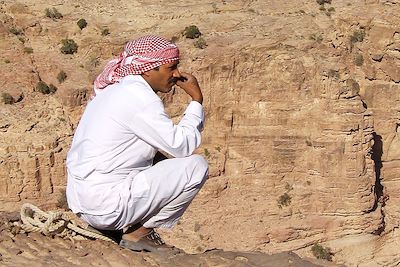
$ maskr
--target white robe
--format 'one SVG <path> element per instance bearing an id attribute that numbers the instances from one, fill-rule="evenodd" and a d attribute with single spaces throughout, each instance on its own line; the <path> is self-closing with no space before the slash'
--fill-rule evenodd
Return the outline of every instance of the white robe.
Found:
<path id="1" fill-rule="evenodd" d="M 149 85 L 140 75 L 130 75 L 125 77 L 118 83 L 109 86 L 98 94 L 87 106 L 76 130 L 66 163 L 68 172 L 67 193 L 68 205 L 74 213 L 83 214 L 83 218 L 93 225 L 103 229 L 122 228 L 138 222 L 145 224 L 149 227 L 171 227 L 181 215 L 202 185 L 207 173 L 207 163 L 197 155 L 189 157 L 201 142 L 201 132 L 204 121 L 204 113 L 202 105 L 195 101 L 190 102 L 179 124 L 175 125 L 165 112 L 162 102 Z M 147 223 L 156 215 L 171 202 L 177 198 L 186 199 L 179 210 L 172 213 L 157 223 Z M 177 158 L 161 162 L 152 167 L 152 161 L 157 150 L 164 151 Z M 189 198 L 181 193 L 191 191 Z M 172 188 L 166 188 L 165 181 L 169 182 Z M 187 166 L 179 169 L 177 165 L 182 166 Z M 161 164 L 162 168 L 156 166 Z"/>

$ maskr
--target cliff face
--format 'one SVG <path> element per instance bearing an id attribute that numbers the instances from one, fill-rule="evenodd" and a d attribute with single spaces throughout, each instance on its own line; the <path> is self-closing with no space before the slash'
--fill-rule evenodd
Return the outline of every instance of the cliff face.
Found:
<path id="1" fill-rule="evenodd" d="M 1 104 L 0 130 L 0 178 L 3 185 L 0 196 L 4 210 L 17 209 L 21 201 L 54 203 L 66 182 L 64 162 L 73 133 L 91 88 L 91 81 L 109 59 L 120 50 L 126 41 L 145 34 L 158 34 L 175 39 L 182 52 L 181 69 L 193 72 L 199 79 L 204 91 L 207 120 L 202 147 L 198 151 L 208 159 L 210 164 L 210 178 L 175 231 L 168 236 L 171 242 L 193 251 L 216 247 L 231 249 L 247 249 L 271 252 L 294 249 L 303 255 L 309 255 L 309 245 L 324 241 L 336 254 L 334 259 L 340 263 L 391 265 L 399 260 L 395 250 L 399 242 L 400 204 L 399 184 L 400 154 L 400 62 L 400 3 L 396 1 L 334 1 L 330 4 L 320 5 L 314 1 L 297 1 L 289 4 L 278 1 L 227 1 L 199 4 L 195 1 L 163 1 L 163 6 L 147 1 L 103 3 L 93 0 L 77 4 L 67 1 L 49 3 L 42 1 L 2 1 L 0 33 L 2 37 L 0 61 L 2 91 L 22 100 L 12 105 Z M 189 98 L 177 88 L 173 93 L 163 97 L 172 118 L 178 120 Z M 193 46 L 196 41 L 181 37 L 181 31 L 192 23 L 199 27 L 208 46 L 202 50 Z M 75 55 L 60 54 L 60 41 L 68 36 L 80 45 Z M 44 95 L 34 90 L 39 80 L 58 86 L 56 94 Z M 63 15 L 62 19 L 47 18 L 43 9 L 56 7 Z M 88 27 L 81 31 L 75 23 L 81 18 L 88 20 Z M 57 75 L 62 69 L 68 76 L 64 82 L 57 81 Z"/>

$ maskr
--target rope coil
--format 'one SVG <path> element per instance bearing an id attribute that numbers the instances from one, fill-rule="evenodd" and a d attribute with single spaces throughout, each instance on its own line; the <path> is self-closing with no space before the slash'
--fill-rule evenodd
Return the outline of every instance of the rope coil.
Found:
<path id="1" fill-rule="evenodd" d="M 56 212 L 50 211 L 46 213 L 37 207 L 29 203 L 26 203 L 22 205 L 20 213 L 22 223 L 16 223 L 16 225 L 22 228 L 26 232 L 39 232 L 47 236 L 57 236 L 61 237 L 65 239 L 78 240 L 85 240 L 89 238 L 93 238 L 102 240 L 106 241 L 115 242 L 114 240 L 99 233 L 98 233 L 84 229 L 76 224 L 73 220 L 70 219 L 66 213 L 57 211 Z"/>

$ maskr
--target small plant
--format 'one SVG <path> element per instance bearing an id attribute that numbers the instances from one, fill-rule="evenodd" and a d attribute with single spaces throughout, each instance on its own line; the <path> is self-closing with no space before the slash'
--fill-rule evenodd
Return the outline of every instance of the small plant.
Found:
<path id="1" fill-rule="evenodd" d="M 63 16 L 57 9 L 53 7 L 52 9 L 48 8 L 45 9 L 45 13 L 46 17 L 51 18 L 55 20 L 57 19 L 61 19 Z"/>
<path id="2" fill-rule="evenodd" d="M 18 40 L 22 43 L 24 44 L 25 42 L 25 38 L 21 36 L 17 38 L 19 39 Z"/>
<path id="3" fill-rule="evenodd" d="M 351 91 L 352 95 L 359 95 L 360 91 L 360 86 L 359 84 L 356 80 L 352 79 L 347 79 L 346 82 L 346 87 L 348 87 Z"/>
<path id="4" fill-rule="evenodd" d="M 320 11 L 326 11 L 326 9 L 322 4 L 319 8 Z"/>
<path id="5" fill-rule="evenodd" d="M 110 32 L 108 28 L 104 28 L 103 30 L 102 28 L 101 34 L 102 36 L 106 36 L 110 34 Z"/>
<path id="6" fill-rule="evenodd" d="M 10 105 L 15 103 L 15 99 L 13 98 L 11 94 L 4 92 L 2 94 L 2 100 L 4 104 L 10 104 Z"/>
<path id="7" fill-rule="evenodd" d="M 81 30 L 85 28 L 86 26 L 87 28 L 87 21 L 84 19 L 82 18 L 78 20 L 77 23 L 78 26 Z"/>
<path id="8" fill-rule="evenodd" d="M 9 30 L 9 32 L 15 35 L 19 35 L 22 34 L 22 30 L 15 27 L 11 27 Z"/>
<path id="9" fill-rule="evenodd" d="M 331 0 L 316 0 L 316 1 L 319 5 L 323 5 L 326 4 L 324 3 L 331 4 Z"/>
<path id="10" fill-rule="evenodd" d="M 222 147 L 218 146 L 214 148 L 219 152 L 221 152 L 221 148 Z"/>
<path id="11" fill-rule="evenodd" d="M 60 49 L 61 53 L 66 54 L 73 54 L 78 51 L 78 46 L 74 40 L 72 39 L 64 39 L 61 41 L 62 47 Z"/>
<path id="12" fill-rule="evenodd" d="M 203 39 L 205 38 L 199 37 L 194 43 L 194 45 L 196 48 L 203 49 L 207 47 L 207 44 L 205 40 Z"/>
<path id="13" fill-rule="evenodd" d="M 323 39 L 322 35 L 321 34 L 313 33 L 309 38 L 312 40 L 317 41 L 315 42 L 321 43 Z"/>
<path id="14" fill-rule="evenodd" d="M 333 7 L 329 7 L 328 10 L 328 12 L 335 12 L 335 8 Z"/>
<path id="15" fill-rule="evenodd" d="M 52 84 L 51 84 L 48 86 L 45 82 L 41 81 L 40 81 L 37 83 L 36 90 L 42 93 L 43 94 L 49 94 L 53 93 L 58 89 Z"/>
<path id="16" fill-rule="evenodd" d="M 278 201 L 278 207 L 281 208 L 283 207 L 281 206 L 287 206 L 291 204 L 291 197 L 286 191 L 284 194 L 279 197 L 277 203 Z"/>
<path id="17" fill-rule="evenodd" d="M 4 62 L 7 64 L 11 62 L 9 59 L 5 59 Z"/>
<path id="18" fill-rule="evenodd" d="M 186 37 L 186 38 L 193 39 L 200 37 L 202 35 L 198 27 L 194 25 L 190 25 L 185 28 L 182 34 L 182 35 Z"/>
<path id="19" fill-rule="evenodd" d="M 327 74 L 328 76 L 328 77 L 336 79 L 339 79 L 340 77 L 339 72 L 335 70 L 331 69 L 329 69 Z"/>
<path id="20" fill-rule="evenodd" d="M 363 58 L 362 54 L 357 54 L 354 59 L 354 62 L 356 66 L 362 66 L 364 62 L 364 58 Z"/>
<path id="21" fill-rule="evenodd" d="M 293 186 L 288 183 L 285 184 L 285 188 L 288 192 L 289 191 L 293 190 Z"/>
<path id="22" fill-rule="evenodd" d="M 59 82 L 60 83 L 64 82 L 67 77 L 68 77 L 66 73 L 62 70 L 58 73 L 57 78 L 57 79 Z"/>
<path id="23" fill-rule="evenodd" d="M 312 252 L 314 256 L 318 259 L 322 259 L 330 261 L 332 261 L 332 253 L 330 248 L 326 248 L 318 244 L 314 244 L 311 249 Z"/>
<path id="24" fill-rule="evenodd" d="M 359 30 L 355 30 L 351 36 L 350 35 L 350 40 L 352 43 L 361 42 L 364 40 L 365 34 L 365 30 L 361 29 Z"/>
<path id="25" fill-rule="evenodd" d="M 210 157 L 210 153 L 206 147 L 204 150 L 204 154 L 206 158 L 209 158 Z"/>
<path id="26" fill-rule="evenodd" d="M 29 47 L 25 47 L 24 49 L 24 53 L 31 54 L 33 53 L 33 48 Z"/>

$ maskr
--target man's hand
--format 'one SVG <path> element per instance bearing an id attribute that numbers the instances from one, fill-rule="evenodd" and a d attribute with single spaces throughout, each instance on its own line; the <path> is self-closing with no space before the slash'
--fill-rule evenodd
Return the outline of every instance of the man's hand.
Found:
<path id="1" fill-rule="evenodd" d="M 176 84 L 184 90 L 187 94 L 191 96 L 193 101 L 198 101 L 201 105 L 203 101 L 203 98 L 201 90 L 196 78 L 192 75 L 188 73 L 182 72 L 181 73 L 181 77 L 177 80 Z"/>

